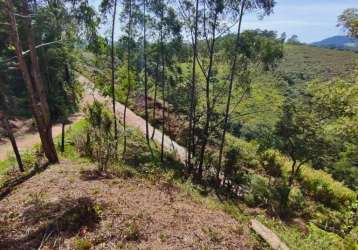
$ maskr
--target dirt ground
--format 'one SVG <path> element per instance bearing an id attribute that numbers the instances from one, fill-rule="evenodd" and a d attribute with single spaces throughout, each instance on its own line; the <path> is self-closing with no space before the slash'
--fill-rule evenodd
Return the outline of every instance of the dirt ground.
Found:
<path id="1" fill-rule="evenodd" d="M 41 143 L 39 135 L 33 123 L 32 119 L 24 120 L 14 119 L 16 120 L 11 120 L 12 129 L 16 138 L 17 144 L 20 150 L 30 149 L 33 145 Z M 0 136 L 0 160 L 6 160 L 11 153 L 12 155 L 13 150 L 10 142 L 5 136 Z M 62 124 L 56 124 L 52 126 L 52 133 L 53 137 L 60 136 L 62 129 Z M 80 113 L 77 113 L 72 115 L 69 119 L 70 123 L 76 122 L 82 117 Z"/>
<path id="2" fill-rule="evenodd" d="M 66 161 L 52 166 L 19 186 L 9 195 L 0 201 L 0 249 L 91 249 L 137 249 L 250 249 L 248 228 L 220 210 L 209 209 L 195 202 L 178 188 L 161 181 L 151 181 L 135 178 L 102 177 L 95 173 L 94 166 Z"/>

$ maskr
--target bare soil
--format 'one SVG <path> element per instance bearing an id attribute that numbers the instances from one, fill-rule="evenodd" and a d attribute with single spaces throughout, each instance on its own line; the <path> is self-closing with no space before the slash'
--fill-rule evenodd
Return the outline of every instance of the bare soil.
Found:
<path id="1" fill-rule="evenodd" d="M 152 181 L 135 178 L 121 178 L 98 174 L 92 165 L 64 161 L 60 164 L 51 167 L 22 184 L 14 191 L 0 202 L 0 249 L 90 249 L 146 249 L 251 249 L 247 224 L 241 224 L 220 210 L 210 209 L 192 200 L 190 196 L 174 186 L 162 181 Z"/>
<path id="2" fill-rule="evenodd" d="M 31 149 L 32 146 L 36 144 L 40 144 L 41 142 L 39 135 L 35 126 L 32 119 L 22 120 L 18 119 L 14 119 L 10 121 L 12 128 L 12 130 L 15 136 L 17 144 L 20 150 L 24 150 Z M 0 131 L 0 160 L 6 160 L 11 153 L 12 155 L 12 147 L 10 141 L 4 136 L 4 132 Z M 52 126 L 52 133 L 53 137 L 60 135 L 62 130 L 62 124 L 56 124 Z M 69 119 L 70 123 L 76 122 L 82 117 L 80 113 L 72 114 Z"/>

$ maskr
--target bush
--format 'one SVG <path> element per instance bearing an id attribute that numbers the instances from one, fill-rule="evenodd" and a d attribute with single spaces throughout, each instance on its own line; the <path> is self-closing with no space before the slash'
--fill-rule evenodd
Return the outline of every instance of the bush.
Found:
<path id="1" fill-rule="evenodd" d="M 242 167 L 246 167 L 256 169 L 259 165 L 259 160 L 257 156 L 258 145 L 253 141 L 249 142 L 245 141 L 245 140 L 234 137 L 228 134 L 226 142 L 227 148 L 228 150 L 232 150 L 233 148 L 237 148 L 237 153 L 239 154 L 237 157 L 242 165 Z"/>
<path id="2" fill-rule="evenodd" d="M 316 200 L 321 202 L 326 205 L 332 208 L 337 209 L 348 205 L 355 201 L 356 195 L 353 191 L 346 187 L 341 183 L 334 180 L 330 175 L 325 172 L 321 170 L 315 170 L 308 168 L 302 170 L 302 179 L 301 183 L 303 188 Z"/>
<path id="3" fill-rule="evenodd" d="M 345 236 L 351 232 L 358 224 L 358 202 L 355 202 L 350 205 L 344 208 L 339 211 L 333 210 L 322 206 L 317 208 L 318 212 L 314 216 L 313 220 L 317 225 L 326 230 L 333 232 L 342 236 Z"/>
<path id="4" fill-rule="evenodd" d="M 269 150 L 260 155 L 260 161 L 261 165 L 265 171 L 266 174 L 273 177 L 281 177 L 282 175 L 282 167 L 281 163 L 277 158 L 276 152 L 272 150 Z"/>
<path id="5" fill-rule="evenodd" d="M 290 190 L 288 198 L 288 208 L 296 213 L 302 211 L 305 205 L 305 200 L 303 195 L 300 189 L 295 187 Z"/>
<path id="6" fill-rule="evenodd" d="M 350 233 L 345 237 L 344 242 L 346 246 L 347 249 L 356 250 L 358 250 L 358 226 L 356 226 L 356 227 L 352 229 Z"/>
<path id="7" fill-rule="evenodd" d="M 340 181 L 342 181 L 349 187 L 356 191 L 358 191 L 358 168 L 352 164 L 353 163 L 347 160 L 343 160 L 345 161 L 336 162 L 338 163 L 334 164 L 331 170 L 332 176 L 336 179 Z"/>
<path id="8" fill-rule="evenodd" d="M 92 245 L 90 241 L 86 240 L 87 239 L 76 238 L 74 242 L 75 248 L 77 250 L 87 250 L 91 249 Z"/>
<path id="9" fill-rule="evenodd" d="M 244 197 L 245 202 L 250 206 L 261 206 L 266 207 L 269 203 L 272 197 L 272 192 L 271 188 L 268 184 L 268 180 L 263 177 L 258 175 L 252 175 L 249 185 L 248 191 L 246 195 Z"/>
<path id="10" fill-rule="evenodd" d="M 105 107 L 101 102 L 95 101 L 93 104 L 86 107 L 86 117 L 87 125 L 83 134 L 81 134 L 75 137 L 74 140 L 75 145 L 82 155 L 85 155 L 90 157 L 97 162 L 99 170 L 102 171 L 106 170 L 113 162 L 117 157 L 117 143 L 115 139 L 112 131 L 113 123 L 113 117 L 111 113 Z"/>
<path id="11" fill-rule="evenodd" d="M 348 206 L 356 200 L 356 193 L 344 185 L 344 184 L 333 179 L 331 175 L 322 170 L 316 170 L 307 165 L 302 166 L 299 179 L 303 192 L 311 196 L 314 200 L 319 201 L 328 206 L 335 209 L 339 209 L 343 207 Z M 281 163 L 285 175 L 289 175 L 291 168 L 291 164 L 290 160 L 283 156 L 277 153 L 277 158 Z"/>

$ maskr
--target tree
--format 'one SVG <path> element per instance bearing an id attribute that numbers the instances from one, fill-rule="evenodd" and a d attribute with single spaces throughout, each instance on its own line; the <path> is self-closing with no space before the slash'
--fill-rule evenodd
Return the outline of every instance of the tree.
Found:
<path id="1" fill-rule="evenodd" d="M 209 140 L 210 132 L 210 126 L 213 113 L 214 104 L 212 98 L 212 94 L 210 90 L 213 83 L 214 71 L 213 73 L 214 64 L 215 44 L 217 40 L 218 36 L 218 31 L 220 34 L 220 27 L 224 18 L 223 16 L 225 7 L 224 1 L 220 0 L 215 0 L 204 3 L 204 14 L 202 22 L 203 30 L 203 35 L 205 39 L 207 52 L 208 63 L 206 68 L 200 67 L 205 79 L 205 118 L 204 125 L 201 137 L 201 143 L 200 147 L 198 168 L 197 175 L 198 180 L 202 180 L 203 170 L 204 158 L 207 145 Z M 203 65 L 201 62 L 199 65 Z"/>
<path id="2" fill-rule="evenodd" d="M 297 35 L 292 35 L 288 40 L 287 38 L 287 43 L 290 44 L 300 44 L 300 42 Z"/>
<path id="3" fill-rule="evenodd" d="M 331 146 L 328 140 L 322 134 L 320 121 L 313 114 L 308 111 L 311 107 L 300 104 L 288 103 L 284 106 L 282 118 L 278 123 L 277 122 L 275 135 L 278 140 L 278 148 L 287 155 L 289 156 L 292 161 L 291 168 L 291 173 L 289 179 L 289 186 L 292 186 L 294 180 L 297 176 L 302 166 L 311 161 L 315 162 L 323 160 L 325 157 L 329 157 L 331 153 Z"/>
<path id="4" fill-rule="evenodd" d="M 131 59 L 132 53 L 131 55 L 132 50 L 131 46 L 132 40 L 132 20 L 133 22 L 132 9 L 133 7 L 132 0 L 127 0 L 129 1 L 124 1 L 124 6 L 123 10 L 124 14 L 127 14 L 127 19 L 128 19 L 126 31 L 127 35 L 126 40 L 127 38 L 127 79 L 128 83 L 127 88 L 127 92 L 125 102 L 123 121 L 124 131 L 124 139 L 123 152 L 123 156 L 125 155 L 126 151 L 127 142 L 126 129 L 126 117 L 127 107 L 128 105 L 131 88 L 131 75 L 130 77 L 131 69 Z"/>
<path id="5" fill-rule="evenodd" d="M 342 14 L 338 16 L 338 21 L 337 26 L 339 27 L 343 27 L 343 29 L 347 32 L 348 36 L 358 38 L 358 8 L 349 8 L 345 10 L 344 10 Z"/>
<path id="6" fill-rule="evenodd" d="M 270 0 L 266 1 L 265 0 L 261 1 L 252 2 L 244 0 L 240 1 L 233 1 L 233 6 L 232 7 L 238 17 L 238 28 L 236 36 L 235 46 L 233 54 L 229 79 L 227 99 L 224 118 L 224 124 L 222 136 L 220 144 L 219 155 L 218 169 L 217 174 L 217 178 L 219 181 L 220 169 L 221 171 L 221 166 L 226 134 L 228 127 L 228 121 L 231 102 L 232 93 L 235 75 L 237 72 L 237 65 L 241 31 L 242 21 L 243 16 L 246 9 L 250 9 L 263 8 L 264 10 L 264 14 L 268 14 L 271 12 L 274 5 L 274 2 Z"/>
<path id="7" fill-rule="evenodd" d="M 148 102 L 148 77 L 147 56 L 147 0 L 143 0 L 143 46 L 144 66 L 144 88 L 145 108 L 145 112 L 146 132 L 146 140 L 149 148 L 151 151 L 151 148 L 149 138 L 149 123 Z M 154 133 L 154 129 L 153 127 L 153 131 Z"/>
<path id="8" fill-rule="evenodd" d="M 112 15 L 111 36 L 111 91 L 112 103 L 113 121 L 114 137 L 117 142 L 118 140 L 118 128 L 116 114 L 116 107 L 115 86 L 115 47 L 114 40 L 115 26 L 116 20 L 117 4 L 117 0 L 103 0 L 101 3 L 100 9 L 102 14 L 104 15 L 111 11 L 112 9 Z"/>
<path id="9" fill-rule="evenodd" d="M 19 65 L 19 67 L 26 85 L 31 105 L 32 111 L 36 121 L 42 144 L 46 156 L 50 163 L 57 163 L 58 159 L 52 136 L 50 113 L 45 90 L 42 80 L 37 54 L 33 39 L 31 19 L 29 18 L 25 18 L 25 23 L 24 27 L 27 38 L 27 43 L 30 53 L 31 68 L 24 59 L 22 45 L 19 37 L 17 24 L 15 16 L 15 9 L 13 4 L 10 0 L 6 0 L 6 7 L 9 19 L 10 27 L 10 35 L 12 43 L 15 48 L 17 58 Z M 23 15 L 27 16 L 30 14 L 27 2 L 25 0 L 20 7 Z M 31 69 L 32 77 L 30 75 L 29 69 Z"/>

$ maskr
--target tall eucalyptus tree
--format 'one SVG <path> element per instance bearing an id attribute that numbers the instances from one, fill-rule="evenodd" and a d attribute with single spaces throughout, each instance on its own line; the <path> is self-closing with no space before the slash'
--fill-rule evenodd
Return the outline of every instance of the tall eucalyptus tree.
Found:
<path id="1" fill-rule="evenodd" d="M 225 109 L 223 131 L 221 141 L 220 143 L 219 156 L 217 175 L 217 179 L 219 179 L 221 169 L 222 159 L 225 142 L 225 138 L 228 127 L 228 123 L 230 107 L 232 95 L 233 86 L 237 72 L 237 65 L 239 50 L 241 34 L 241 30 L 243 18 L 245 11 L 256 10 L 263 10 L 263 15 L 267 15 L 271 13 L 274 6 L 274 0 L 231 0 L 229 4 L 232 9 L 233 13 L 238 19 L 238 24 L 235 43 L 234 51 L 232 51 L 232 56 L 230 68 L 230 72 L 228 78 L 229 80 L 226 106 Z"/>

